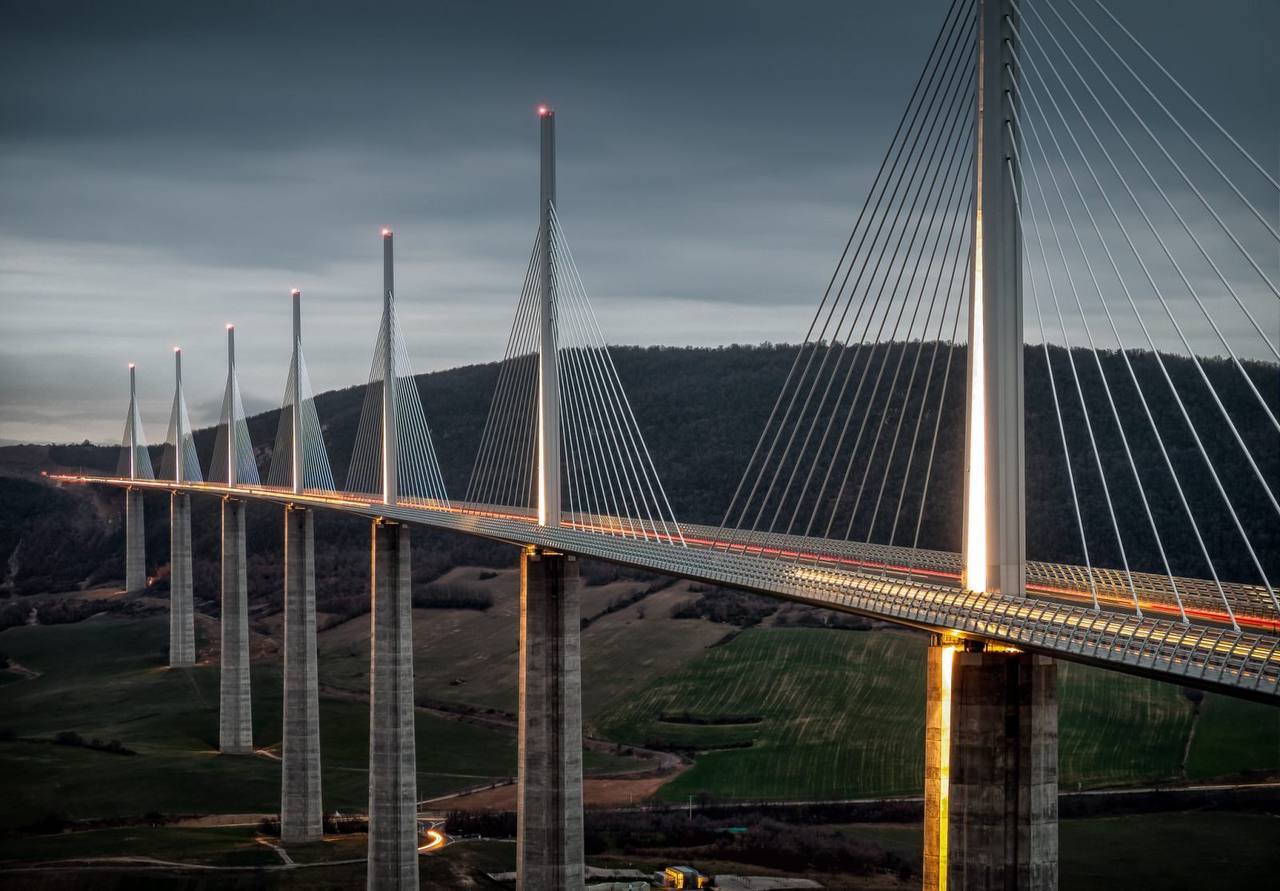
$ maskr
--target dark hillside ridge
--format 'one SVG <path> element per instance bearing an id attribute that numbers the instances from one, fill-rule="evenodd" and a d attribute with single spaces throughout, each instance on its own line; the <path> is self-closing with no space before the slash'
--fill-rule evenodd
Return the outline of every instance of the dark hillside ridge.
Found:
<path id="1" fill-rule="evenodd" d="M 612 347 L 613 357 L 675 511 L 681 521 L 719 524 L 799 348 L 767 344 L 716 348 Z M 5 591 L 23 593 L 71 588 L 124 576 L 121 523 L 86 522 L 89 509 L 118 517 L 121 509 L 114 495 L 69 488 L 48 501 L 24 482 L 0 476 L 0 559 L 13 555 Z M 1083 559 L 1042 347 L 1026 347 L 1028 554 L 1033 558 L 1082 564 Z M 1253 582 L 1258 578 L 1151 353 L 1129 353 L 1222 578 Z M 499 370 L 496 362 L 419 375 L 417 380 L 449 490 L 458 498 L 464 494 Z M 1189 358 L 1166 356 L 1165 362 L 1271 578 L 1280 574 L 1280 526 Z M 1119 354 L 1101 356 L 1175 573 L 1208 577 L 1204 562 Z M 1075 357 L 1133 570 L 1164 571 L 1091 354 L 1076 350 Z M 961 344 L 951 354 L 951 376 L 920 546 L 959 550 L 966 350 Z M 1122 565 L 1064 348 L 1050 349 L 1093 561 L 1101 565 Z M 318 524 L 318 589 L 325 608 L 335 611 L 359 610 L 368 599 L 367 526 L 361 520 L 325 513 Z M 1228 361 L 1204 358 L 1203 367 L 1218 388 L 1273 488 L 1280 489 L 1280 450 L 1269 424 Z M 425 583 L 455 564 L 511 565 L 516 556 L 512 548 L 419 529 L 414 538 L 414 583 Z M 279 601 L 281 524 L 277 506 L 249 505 L 250 597 Z M 315 399 L 336 481 L 342 485 L 358 424 L 364 386 L 323 393 Z M 193 515 L 197 597 L 216 613 L 219 517 L 215 500 L 199 501 Z M 168 551 L 167 498 L 147 496 L 148 557 L 163 586 Z M 56 446 L 48 451 L 54 464 L 114 472 L 118 450 L 93 446 Z M 249 430 L 265 475 L 279 412 L 271 411 L 249 419 Z M 1246 367 L 1277 414 L 1277 366 L 1253 362 Z M 896 363 L 896 352 L 906 348 L 908 368 L 918 343 L 864 348 L 864 361 Z M 214 429 L 195 433 L 205 467 L 213 449 Z M 880 480 L 888 449 L 880 448 L 868 475 Z M 904 373 L 889 404 L 901 406 L 907 383 Z M 901 476 L 890 477 L 888 491 L 897 493 Z M 165 419 L 149 418 L 151 430 L 162 429 Z M 897 544 L 911 543 L 901 530 Z"/>

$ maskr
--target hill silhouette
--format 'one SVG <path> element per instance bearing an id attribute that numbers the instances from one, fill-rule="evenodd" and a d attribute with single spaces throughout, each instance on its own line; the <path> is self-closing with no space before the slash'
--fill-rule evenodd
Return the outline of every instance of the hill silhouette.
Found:
<path id="1" fill-rule="evenodd" d="M 719 524 L 798 349 L 788 344 L 711 348 L 613 347 L 614 360 L 678 519 Z M 122 509 L 117 494 L 70 488 L 52 493 L 36 479 L 0 478 L 0 556 L 11 555 L 7 592 L 26 593 L 73 588 L 123 577 Z M 1043 351 L 1028 345 L 1026 358 L 1027 551 L 1032 558 L 1082 564 L 1083 558 Z M 1218 570 L 1224 579 L 1255 582 L 1258 576 L 1151 353 L 1129 353 Z M 1269 575 L 1280 569 L 1280 531 L 1267 501 L 1189 358 L 1166 355 L 1165 363 Z M 499 364 L 488 362 L 416 377 L 449 491 L 457 498 L 464 494 L 496 381 Z M 1100 356 L 1137 463 L 1147 481 L 1150 500 L 1174 573 L 1207 577 L 1207 567 L 1118 353 Z M 1164 571 L 1091 354 L 1077 350 L 1075 358 L 1132 569 Z M 943 412 L 920 545 L 959 550 L 962 491 L 964 346 L 952 352 L 952 382 Z M 1093 562 L 1102 565 L 1122 565 L 1079 403 L 1072 389 L 1066 349 L 1052 347 L 1051 352 Z M 368 600 L 367 527 L 363 521 L 326 513 L 318 524 L 317 585 L 323 608 L 339 612 L 359 611 Z M 1203 364 L 1270 482 L 1280 479 L 1280 458 L 1270 426 L 1226 360 L 1204 359 Z M 458 563 L 507 565 L 516 558 L 510 547 L 422 530 L 414 536 L 414 583 L 426 582 Z M 249 506 L 250 597 L 279 601 L 281 530 L 278 506 Z M 318 394 L 316 404 L 336 481 L 344 480 L 364 396 L 364 385 Z M 200 499 L 192 514 L 197 598 L 215 613 L 218 588 L 218 513 L 213 499 Z M 161 591 L 167 575 L 168 532 L 166 496 L 147 496 L 148 558 Z M 48 461 L 58 465 L 114 472 L 117 449 L 81 445 L 48 447 Z M 265 474 L 279 416 L 275 410 L 248 419 L 249 432 Z M 1247 369 L 1277 414 L 1277 368 L 1254 362 Z M 909 350 L 908 363 L 918 345 L 897 343 L 864 350 L 862 362 L 896 361 L 896 351 Z M 208 467 L 216 431 L 210 427 L 194 434 L 204 467 Z M 883 476 L 887 450 L 881 448 L 866 473 L 876 482 Z M 905 374 L 889 403 L 900 406 L 906 385 Z M 897 492 L 901 478 L 891 477 L 887 491 Z"/>

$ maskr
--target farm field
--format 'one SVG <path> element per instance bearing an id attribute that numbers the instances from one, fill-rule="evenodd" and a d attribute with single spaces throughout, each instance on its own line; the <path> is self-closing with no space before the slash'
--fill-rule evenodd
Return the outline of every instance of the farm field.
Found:
<path id="1" fill-rule="evenodd" d="M 493 605 L 487 609 L 414 609 L 413 614 L 415 650 L 415 685 L 419 698 L 512 712 L 518 707 L 518 569 L 487 570 L 477 567 L 457 567 L 432 583 L 490 596 Z M 583 585 L 581 614 L 589 623 L 582 633 L 583 707 L 587 720 L 615 701 L 639 692 L 655 680 L 675 671 L 731 631 L 731 627 L 704 620 L 669 620 L 670 610 L 692 597 L 688 582 L 674 581 L 626 608 L 611 610 L 612 605 L 648 590 L 649 582 L 617 581 L 602 585 Z M 320 633 L 318 643 L 322 684 L 349 690 L 368 690 L 369 632 L 367 616 L 360 616 Z"/>
<path id="2" fill-rule="evenodd" d="M 607 738 L 640 744 L 666 745 L 696 751 L 697 764 L 660 790 L 659 797 L 678 801 L 702 792 L 723 800 L 837 798 L 914 793 L 921 790 L 925 640 L 919 635 L 896 632 L 854 632 L 809 628 L 753 628 L 605 712 L 593 724 Z M 1060 775 L 1063 788 L 1083 788 L 1240 774 L 1244 769 L 1280 769 L 1280 709 L 1206 695 L 1196 719 L 1194 703 L 1177 687 L 1073 664 L 1059 663 Z M 1197 731 L 1188 746 L 1193 721 Z"/>
<path id="3" fill-rule="evenodd" d="M 0 686 L 0 726 L 13 738 L 0 741 L 0 770 L 6 778 L 6 794 L 0 797 L 0 829 L 29 824 L 52 812 L 69 819 L 162 813 L 267 813 L 279 808 L 279 748 L 281 724 L 279 666 L 272 662 L 253 665 L 255 743 L 270 755 L 222 756 L 217 753 L 218 666 L 172 671 L 163 666 L 168 620 L 164 617 L 125 620 L 101 616 L 72 625 L 14 627 L 0 634 L 0 650 L 41 676 Z M 516 738 L 509 732 L 417 713 L 418 793 L 424 798 L 514 775 Z M 368 706 L 359 700 L 322 697 L 320 725 L 325 809 L 364 809 L 367 798 Z M 61 731 L 74 731 L 84 739 L 118 740 L 138 755 L 130 756 L 51 742 Z M 638 761 L 589 751 L 586 755 L 587 771 L 635 767 Z"/>
<path id="4" fill-rule="evenodd" d="M 1137 887 L 1159 888 L 1163 891 L 1196 891 L 1213 888 L 1270 888 L 1280 864 L 1280 816 L 1224 812 L 1176 812 L 1168 813 L 1062 820 L 1059 831 L 1060 857 L 1060 888 L 1064 891 L 1125 891 Z M 920 856 L 922 837 L 919 825 L 854 824 L 840 828 L 848 835 L 881 845 L 911 859 Z"/>

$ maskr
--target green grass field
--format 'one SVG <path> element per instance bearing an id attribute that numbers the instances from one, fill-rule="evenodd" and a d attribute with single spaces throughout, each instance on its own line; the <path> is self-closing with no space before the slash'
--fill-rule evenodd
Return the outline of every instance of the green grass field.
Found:
<path id="1" fill-rule="evenodd" d="M 1257 814 L 1206 812 L 1186 812 L 1063 820 L 1059 827 L 1061 891 L 1119 891 L 1147 887 L 1170 891 L 1198 891 L 1272 887 L 1280 865 L 1280 817 Z M 879 844 L 913 860 L 921 855 L 922 838 L 920 826 L 886 826 L 855 824 L 841 828 L 851 836 Z"/>
<path id="2" fill-rule="evenodd" d="M 162 617 L 128 621 L 102 617 L 71 625 L 14 627 L 0 634 L 0 650 L 42 675 L 36 679 L 0 686 L 0 726 L 20 738 L 0 743 L 0 770 L 6 778 L 4 795 L 0 795 L 0 828 L 24 825 L 53 812 L 72 819 L 163 813 L 268 813 L 279 806 L 279 762 L 263 756 L 222 756 L 217 753 L 218 669 L 214 665 L 174 671 L 163 666 L 168 621 Z M 418 713 L 416 727 L 419 796 L 424 798 L 514 775 L 516 754 L 514 733 Z M 368 705 L 363 701 L 322 697 L 320 724 L 325 809 L 364 809 L 367 799 Z M 256 746 L 277 749 L 281 737 L 279 666 L 269 663 L 253 666 L 253 702 Z M 73 730 L 86 739 L 117 740 L 139 754 L 132 757 L 49 743 L 59 731 Z M 588 772 L 635 765 L 637 761 L 587 752 Z"/>
<path id="3" fill-rule="evenodd" d="M 668 801 L 704 792 L 721 799 L 822 799 L 918 792 L 921 788 L 925 645 L 922 636 L 903 633 L 863 633 L 816 629 L 755 628 L 650 685 L 642 694 L 617 702 L 594 723 L 606 737 L 636 743 L 652 742 L 707 750 L 697 756 L 697 764 L 659 792 Z M 1179 779 L 1194 708 L 1178 687 L 1074 664 L 1059 663 L 1060 777 L 1064 789 Z M 1232 774 L 1249 768 L 1280 769 L 1280 708 L 1206 695 L 1190 752 L 1187 774 L 1192 779 Z M 758 723 L 690 724 L 661 719 L 687 713 L 706 721 L 735 716 L 758 716 Z"/>

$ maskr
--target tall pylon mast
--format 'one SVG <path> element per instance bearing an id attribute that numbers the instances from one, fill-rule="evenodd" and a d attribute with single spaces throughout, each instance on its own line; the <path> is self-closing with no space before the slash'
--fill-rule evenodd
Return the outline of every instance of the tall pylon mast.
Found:
<path id="1" fill-rule="evenodd" d="M 385 227 L 382 231 L 383 247 L 383 280 L 384 356 L 382 400 L 383 484 L 383 500 L 385 505 L 396 505 L 398 493 L 398 430 L 397 425 L 395 344 L 393 243 L 393 232 Z"/>
<path id="2" fill-rule="evenodd" d="M 130 479 L 137 479 L 137 469 L 136 465 L 137 451 L 140 434 L 138 420 L 138 412 L 136 402 L 136 367 L 134 363 L 129 363 L 128 367 L 130 376 L 129 432 L 129 469 Z"/>
<path id="3" fill-rule="evenodd" d="M 1025 494 L 1023 363 L 1023 310 L 1021 272 L 1022 237 L 1015 202 L 1019 186 L 1013 141 L 1016 66 L 1013 51 L 1017 14 L 1011 0 L 978 0 L 978 59 L 977 63 L 975 197 L 969 336 L 964 517 L 964 585 L 973 591 L 1025 594 Z"/>
<path id="4" fill-rule="evenodd" d="M 560 442 L 557 317 L 553 258 L 552 217 L 556 197 L 555 164 L 555 112 L 547 106 L 540 106 L 538 112 L 540 123 L 540 191 L 538 252 L 540 265 L 539 294 L 540 343 L 538 389 L 538 438 L 539 452 L 538 475 L 538 523 L 545 526 L 559 527 L 561 517 Z"/>
<path id="5" fill-rule="evenodd" d="M 185 438 L 186 432 L 184 428 L 185 412 L 183 403 L 182 380 L 181 347 L 174 347 L 175 367 L 175 418 L 174 422 L 175 438 L 175 483 L 183 483 L 185 456 Z"/>
<path id="6" fill-rule="evenodd" d="M 227 480 L 229 488 L 235 486 L 237 482 L 237 462 L 235 386 L 235 354 L 234 325 L 227 323 L 228 375 L 228 415 L 226 436 L 227 448 Z"/>
<path id="7" fill-rule="evenodd" d="M 303 492 L 304 468 L 302 415 L 302 364 L 301 341 L 301 290 L 292 289 L 293 372 L 292 381 L 291 445 L 292 489 L 295 494 Z"/>

